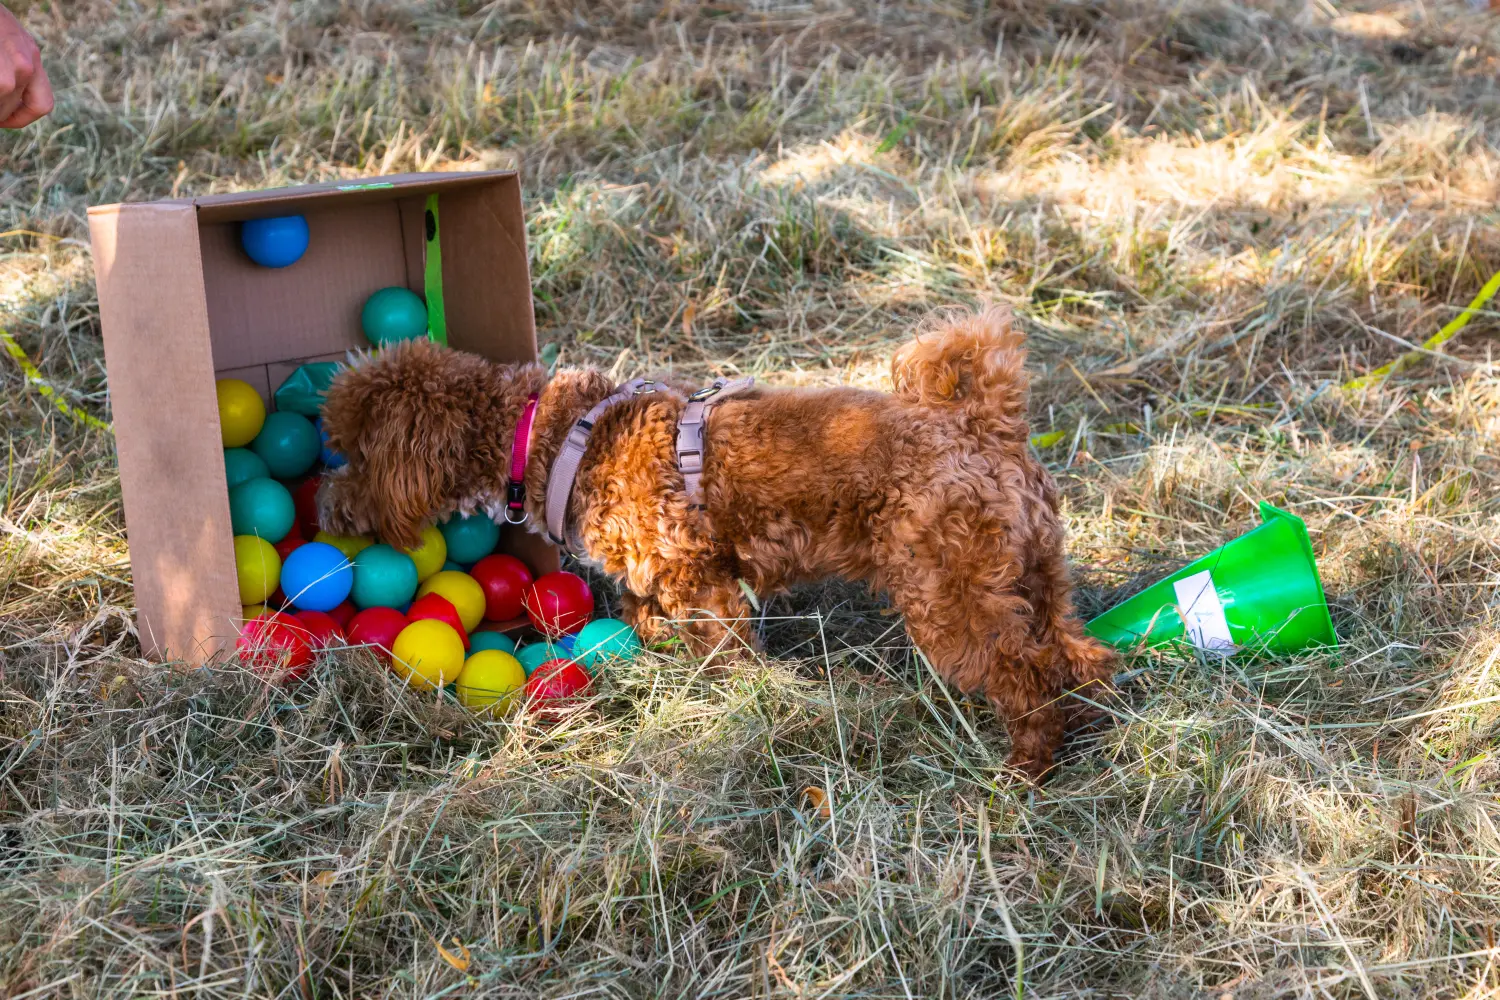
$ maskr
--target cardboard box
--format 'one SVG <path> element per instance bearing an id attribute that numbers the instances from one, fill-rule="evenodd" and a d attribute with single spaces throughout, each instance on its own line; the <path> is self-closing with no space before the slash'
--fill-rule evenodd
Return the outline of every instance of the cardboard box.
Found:
<path id="1" fill-rule="evenodd" d="M 441 280 L 448 344 L 504 363 L 535 360 L 536 342 L 519 182 L 513 171 L 403 175 L 189 199 L 93 207 L 89 216 L 140 638 L 146 656 L 201 663 L 234 646 L 240 611 L 214 380 L 234 376 L 256 386 L 272 409 L 272 392 L 299 364 L 369 347 L 358 325 L 360 309 L 371 292 L 396 284 L 425 295 L 427 280 Z M 239 247 L 238 224 L 250 218 L 305 214 L 312 236 L 304 258 L 284 269 L 254 265 Z M 557 552 L 537 535 L 509 527 L 502 531 L 501 550 L 515 553 L 540 573 L 557 568 Z M 427 252 L 429 196 L 436 196 L 436 253 Z"/>

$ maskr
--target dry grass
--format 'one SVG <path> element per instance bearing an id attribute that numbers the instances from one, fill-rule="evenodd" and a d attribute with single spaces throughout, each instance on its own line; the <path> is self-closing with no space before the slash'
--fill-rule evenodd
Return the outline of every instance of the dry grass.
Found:
<path id="1" fill-rule="evenodd" d="M 1500 23 L 1448 0 L 1399 5 L 1151 0 L 884 3 L 338 0 L 247 4 L 84 0 L 30 10 L 60 90 L 56 115 L 0 145 L 0 317 L 68 401 L 108 416 L 83 210 L 87 204 L 399 170 L 519 163 L 526 176 L 540 325 L 566 361 L 878 385 L 891 348 L 931 307 L 1000 296 L 1015 303 L 1034 339 L 1036 429 L 1066 432 L 1046 454 L 1065 489 L 1083 606 L 1090 612 L 1249 526 L 1263 497 L 1308 518 L 1346 648 L 1289 662 L 1132 661 L 1120 724 L 1081 751 L 1043 792 L 1008 782 L 1000 727 L 933 684 L 877 599 L 835 586 L 772 601 L 767 660 L 721 679 L 666 654 L 609 676 L 590 709 L 562 724 L 488 723 L 400 691 L 361 655 L 330 658 L 304 687 L 272 691 L 235 669 L 182 674 L 138 662 L 111 441 L 62 418 L 0 358 L 0 422 L 9 437 L 0 544 L 0 991 L 9 997 L 765 996 L 1500 997 L 1500 647 L 1496 488 L 1500 385 L 1488 312 L 1439 358 L 1355 399 L 1333 388 L 1435 330 L 1500 264 Z M 799 793 L 827 789 L 826 817 Z"/>

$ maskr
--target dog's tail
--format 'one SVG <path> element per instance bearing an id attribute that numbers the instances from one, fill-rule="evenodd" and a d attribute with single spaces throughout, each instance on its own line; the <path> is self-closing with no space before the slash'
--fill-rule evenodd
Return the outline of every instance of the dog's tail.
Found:
<path id="1" fill-rule="evenodd" d="M 948 321 L 901 347 L 892 360 L 892 377 L 895 393 L 916 403 L 938 407 L 959 407 L 972 423 L 987 425 L 995 432 L 1007 437 L 1024 434 L 1028 391 L 1023 334 L 1013 327 L 1010 308 L 1002 305 Z"/>

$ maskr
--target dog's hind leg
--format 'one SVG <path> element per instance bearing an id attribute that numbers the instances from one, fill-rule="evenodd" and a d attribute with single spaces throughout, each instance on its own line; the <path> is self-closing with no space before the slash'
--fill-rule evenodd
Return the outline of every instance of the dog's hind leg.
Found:
<path id="1" fill-rule="evenodd" d="M 887 585 L 893 599 L 904 615 L 910 636 L 945 681 L 965 693 L 984 697 L 996 710 L 1012 739 L 1011 765 L 1037 781 L 1052 767 L 1054 754 L 1061 744 L 1067 720 L 1061 657 L 1037 641 L 1034 608 L 1018 589 L 1023 567 L 1005 555 L 1008 546 L 968 547 L 961 551 L 945 545 L 908 544 L 902 569 Z"/>

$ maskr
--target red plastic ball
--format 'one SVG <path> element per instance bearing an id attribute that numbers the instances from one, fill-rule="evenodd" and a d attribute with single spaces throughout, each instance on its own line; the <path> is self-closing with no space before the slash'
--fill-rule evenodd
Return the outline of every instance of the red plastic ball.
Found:
<path id="1" fill-rule="evenodd" d="M 588 673 L 572 660 L 554 659 L 544 663 L 535 670 L 527 681 L 524 691 L 527 702 L 536 704 L 561 701 L 575 697 L 589 685 L 591 679 Z"/>
<path id="2" fill-rule="evenodd" d="M 345 645 L 347 641 L 342 627 L 330 614 L 318 611 L 307 610 L 298 612 L 293 616 L 301 626 L 304 636 L 315 650 Z"/>
<path id="3" fill-rule="evenodd" d="M 279 612 L 285 609 L 289 603 L 279 584 L 274 591 L 269 595 L 264 603 L 268 609 Z"/>
<path id="4" fill-rule="evenodd" d="M 470 642 L 469 636 L 453 603 L 438 593 L 433 592 L 415 599 L 408 610 L 407 616 L 410 621 L 429 619 L 441 621 L 452 626 L 462 639 L 465 649 L 469 648 Z"/>
<path id="5" fill-rule="evenodd" d="M 236 646 L 242 659 L 257 672 L 270 675 L 278 681 L 288 682 L 300 679 L 313 659 L 313 652 L 301 625 L 288 615 L 268 614 L 245 622 Z"/>
<path id="6" fill-rule="evenodd" d="M 406 616 L 392 608 L 372 607 L 359 612 L 351 618 L 346 630 L 349 645 L 369 645 L 384 659 L 389 660 L 396 638 L 409 623 Z"/>
<path id="7" fill-rule="evenodd" d="M 322 476 L 312 476 L 296 487 L 293 493 L 294 504 L 296 513 L 296 526 L 299 533 L 306 539 L 312 539 L 320 529 L 317 504 L 317 493 L 322 481 Z"/>
<path id="8" fill-rule="evenodd" d="M 350 600 L 345 600 L 327 613 L 342 629 L 347 630 L 350 622 L 358 610 Z"/>
<path id="9" fill-rule="evenodd" d="M 275 543 L 274 547 L 283 563 L 291 552 L 307 543 L 297 532 L 290 532 L 280 542 Z"/>
<path id="10" fill-rule="evenodd" d="M 522 561 L 510 555 L 495 554 L 483 558 L 470 569 L 469 573 L 478 582 L 485 593 L 486 603 L 486 619 L 498 622 L 510 621 L 522 615 L 524 593 L 534 582 L 531 572 Z"/>
<path id="11" fill-rule="evenodd" d="M 584 580 L 575 574 L 560 571 L 547 574 L 539 578 L 525 591 L 524 606 L 531 623 L 551 639 L 583 629 L 592 615 L 594 605 L 592 593 Z"/>

